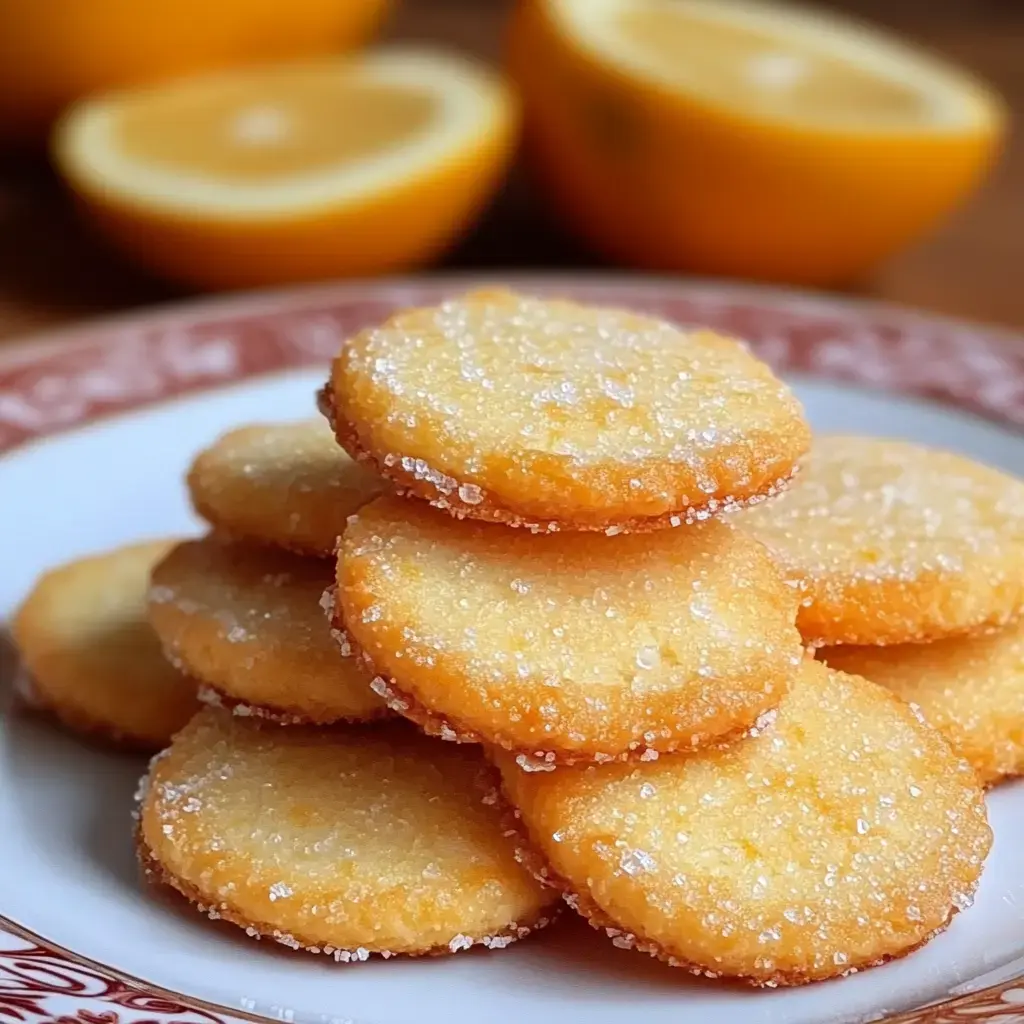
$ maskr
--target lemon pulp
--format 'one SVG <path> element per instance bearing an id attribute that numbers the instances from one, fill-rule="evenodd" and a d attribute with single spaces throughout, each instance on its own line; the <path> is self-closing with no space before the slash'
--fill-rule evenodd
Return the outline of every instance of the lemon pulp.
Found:
<path id="1" fill-rule="evenodd" d="M 164 169 L 248 182 L 276 181 L 285 176 L 315 173 L 364 159 L 404 145 L 427 130 L 437 115 L 438 99 L 426 91 L 399 84 L 365 82 L 314 69 L 275 80 L 224 82 L 218 90 L 202 89 L 173 90 L 124 102 L 113 128 L 116 147 L 126 156 Z"/>
<path id="2" fill-rule="evenodd" d="M 661 7 L 624 8 L 617 17 L 617 29 L 624 41 L 645 51 L 650 58 L 682 78 L 700 82 L 702 90 L 725 102 L 742 100 L 745 106 L 767 115 L 816 121 L 866 119 L 881 121 L 928 120 L 931 106 L 926 96 L 914 88 L 826 52 L 797 46 L 763 27 L 738 21 L 716 20 L 690 11 Z"/>
<path id="3" fill-rule="evenodd" d="M 990 97 L 969 76 L 922 51 L 861 23 L 785 4 L 743 0 L 550 0 L 551 10 L 564 30 L 599 58 L 632 77 L 693 96 L 753 118 L 807 128 L 841 131 L 910 132 L 985 121 L 994 117 Z"/>

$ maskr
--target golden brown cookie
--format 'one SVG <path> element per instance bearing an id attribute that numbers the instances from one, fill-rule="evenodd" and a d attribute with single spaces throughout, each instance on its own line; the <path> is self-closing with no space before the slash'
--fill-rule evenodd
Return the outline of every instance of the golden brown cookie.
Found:
<path id="1" fill-rule="evenodd" d="M 154 763 L 144 784 L 139 815 L 139 852 L 151 876 L 176 888 L 211 917 L 228 919 L 254 937 L 267 936 L 289 946 L 351 962 L 381 956 L 455 952 L 477 944 L 499 949 L 549 922 L 557 896 L 537 883 L 516 861 L 494 793 L 495 775 L 477 748 L 432 742 L 401 722 L 363 730 L 279 729 L 208 709 L 199 714 Z"/>
<path id="2" fill-rule="evenodd" d="M 633 312 L 521 296 L 504 290 L 481 290 L 433 308 L 406 310 L 355 336 L 336 359 L 322 402 L 342 445 L 407 491 L 459 516 L 499 521 L 536 530 L 636 531 L 694 521 L 773 493 L 787 482 L 810 437 L 798 401 L 741 343 L 703 329 L 685 329 Z"/>
<path id="3" fill-rule="evenodd" d="M 255 424 L 227 432 L 196 458 L 187 477 L 194 509 L 220 531 L 239 539 L 285 548 L 310 556 L 332 556 L 348 515 L 386 488 L 386 482 L 353 461 L 337 444 L 328 425 L 321 419 L 300 422 Z"/>
<path id="4" fill-rule="evenodd" d="M 699 974 L 739 978 L 760 985 L 793 985 L 840 975 L 906 954 L 945 927 L 954 913 L 969 906 L 991 842 L 982 793 L 972 770 L 908 706 L 879 686 L 808 661 L 772 720 L 747 739 L 694 754 L 663 757 L 654 763 L 561 768 L 549 773 L 523 773 L 507 755 L 499 758 L 506 794 L 518 808 L 534 852 L 525 856 L 539 872 L 567 891 L 569 903 L 620 946 L 640 949 Z"/>
<path id="5" fill-rule="evenodd" d="M 143 542 L 71 562 L 43 574 L 16 614 L 11 628 L 30 679 L 32 698 L 74 731 L 102 738 L 119 746 L 149 751 L 160 749 L 197 709 L 196 686 L 168 664 L 147 619 L 146 598 L 151 567 L 173 546 L 173 540 Z"/>
<path id="6" fill-rule="evenodd" d="M 989 786 L 1009 777 L 1024 774 L 1024 620 L 1019 619 L 996 632 L 977 636 L 954 637 L 928 644 L 911 644 L 886 647 L 841 647 L 820 649 L 819 656 L 832 667 L 864 676 L 894 692 L 899 697 L 919 707 L 925 718 L 945 735 L 953 747 L 973 765 L 983 783 Z"/>
<path id="7" fill-rule="evenodd" d="M 779 701 L 803 653 L 794 623 L 797 595 L 783 582 L 764 547 L 724 522 L 713 521 L 647 535 L 531 534 L 494 524 L 456 520 L 423 504 L 387 495 L 366 506 L 350 520 L 339 549 L 336 620 L 381 677 L 374 684 L 395 709 L 441 737 L 494 743 L 539 764 L 616 759 L 695 747 L 745 729 Z"/>
<path id="8" fill-rule="evenodd" d="M 806 640 L 814 645 L 855 644 L 867 645 L 918 642 L 1002 625 L 1024 608 L 1024 482 L 954 454 L 932 450 L 903 441 L 861 437 L 818 437 L 796 483 L 781 497 L 743 514 L 742 521 L 775 553 L 786 574 L 807 587 L 797 623 Z"/>
<path id="9" fill-rule="evenodd" d="M 357 659 L 343 657 L 331 635 L 321 604 L 325 588 L 333 583 L 330 563 L 301 557 L 273 549 L 227 542 L 212 536 L 179 544 L 154 569 L 149 597 L 149 618 L 172 662 L 205 685 L 202 696 L 209 703 L 226 703 L 236 714 L 269 717 L 290 724 L 370 720 L 388 714 L 384 701 L 370 690 L 371 675 Z"/>

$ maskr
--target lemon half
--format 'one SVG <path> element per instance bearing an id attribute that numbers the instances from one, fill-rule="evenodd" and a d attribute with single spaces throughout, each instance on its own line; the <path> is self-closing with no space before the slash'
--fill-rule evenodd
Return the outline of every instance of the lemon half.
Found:
<path id="1" fill-rule="evenodd" d="M 991 161 L 1006 120 L 1002 105 L 987 88 L 946 63 L 860 23 L 794 7 L 744 0 L 520 0 L 510 35 L 510 66 L 524 97 L 527 134 L 539 175 L 555 206 L 576 231 L 610 256 L 642 266 L 824 284 L 847 281 L 928 228 L 971 192 Z"/>
<path id="2" fill-rule="evenodd" d="M 500 79 L 468 60 L 424 50 L 392 49 L 353 57 L 226 72 L 87 100 L 73 107 L 57 129 L 54 147 L 58 164 L 90 215 L 111 238 L 157 272 L 204 287 L 231 287 L 390 270 L 420 264 L 440 250 L 462 229 L 496 186 L 514 145 L 516 106 Z"/>

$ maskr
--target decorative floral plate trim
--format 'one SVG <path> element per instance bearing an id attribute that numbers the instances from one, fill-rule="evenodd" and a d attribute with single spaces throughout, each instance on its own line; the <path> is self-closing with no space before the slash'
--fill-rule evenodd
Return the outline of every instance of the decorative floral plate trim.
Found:
<path id="1" fill-rule="evenodd" d="M 180 1002 L 173 995 L 124 980 L 69 952 L 42 944 L 11 922 L 2 920 L 4 930 L 0 930 L 0 1020 L 26 1022 L 48 1021 L 57 1024 L 211 1024 L 227 1024 L 232 1018 L 205 1008 L 197 1001 Z"/>
<path id="2" fill-rule="evenodd" d="M 0 454 L 52 434 L 90 424 L 105 417 L 274 372 L 326 364 L 349 335 L 406 305 L 431 304 L 481 282 L 465 278 L 428 279 L 341 285 L 187 305 L 100 322 L 19 345 L 0 345 Z M 704 324 L 747 339 L 755 352 L 778 370 L 937 400 L 1014 427 L 1024 427 L 1024 338 L 1011 333 L 868 303 L 840 301 L 764 289 L 619 277 L 547 277 L 512 277 L 511 283 L 522 290 L 640 309 L 682 323 Z M 0 915 L 0 1022 L 75 1024 L 227 1024 L 274 1019 L 167 992 L 53 945 Z M 1024 1024 L 1024 960 L 1001 969 L 998 982 L 924 1008 L 883 1019 L 889 1024 Z"/>

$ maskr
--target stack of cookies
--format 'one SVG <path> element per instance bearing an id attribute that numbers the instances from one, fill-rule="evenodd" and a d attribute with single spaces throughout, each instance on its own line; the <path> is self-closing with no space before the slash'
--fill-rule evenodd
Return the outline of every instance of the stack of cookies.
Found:
<path id="1" fill-rule="evenodd" d="M 817 439 L 797 483 L 781 498 L 752 512 L 743 522 L 772 550 L 784 572 L 804 590 L 797 623 L 805 640 L 829 666 L 879 682 L 915 706 L 971 762 L 983 784 L 991 785 L 1024 771 L 1024 483 L 956 455 L 900 441 L 834 436 Z"/>
<path id="2" fill-rule="evenodd" d="M 347 960 L 503 946 L 549 922 L 566 902 L 621 947 L 639 949 L 696 972 L 774 986 L 828 978 L 909 953 L 969 905 L 991 842 L 980 782 L 1019 772 L 1023 681 L 1009 669 L 1024 595 L 1024 485 L 979 465 L 891 442 L 821 438 L 814 445 L 792 392 L 737 341 L 624 311 L 482 291 L 430 309 L 404 311 L 347 342 L 319 399 L 327 421 L 249 426 L 224 436 L 196 459 L 188 480 L 194 506 L 214 529 L 207 537 L 155 550 L 147 616 L 186 693 L 208 704 L 176 734 L 144 779 L 138 821 L 139 852 L 148 871 L 210 914 L 289 945 Z M 18 636 L 41 692 L 44 669 L 36 627 Z M 990 661 L 1000 665 L 980 696 L 969 682 Z M 121 617 L 147 615 L 136 587 Z"/>

